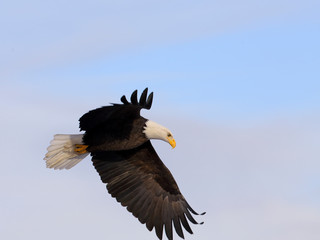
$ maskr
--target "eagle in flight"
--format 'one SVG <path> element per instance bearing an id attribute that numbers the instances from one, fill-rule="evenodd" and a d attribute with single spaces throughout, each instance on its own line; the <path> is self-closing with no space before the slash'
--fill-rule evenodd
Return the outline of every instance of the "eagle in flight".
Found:
<path id="1" fill-rule="evenodd" d="M 80 130 L 85 131 L 84 134 L 69 135 L 65 134 L 57 134 L 51 142 L 44 159 L 48 168 L 61 169 L 70 169 L 91 153 L 93 164 L 107 188 L 108 192 L 141 222 L 150 232 L 154 227 L 157 238 L 162 239 L 164 229 L 168 240 L 173 240 L 173 228 L 180 237 L 184 238 L 182 226 L 191 234 L 193 233 L 187 220 L 194 224 L 198 224 L 191 214 L 198 215 L 191 207 L 181 193 L 176 182 L 168 168 L 164 165 L 151 144 L 150 139 L 159 139 L 168 143 L 174 148 L 176 143 L 171 132 L 167 128 L 140 115 L 141 109 L 150 109 L 152 104 L 153 92 L 149 96 L 147 87 L 142 93 L 138 101 L 136 89 L 132 94 L 129 102 L 124 95 L 121 99 L 122 104 L 113 104 L 92 110 L 85 114 L 79 119 Z"/>

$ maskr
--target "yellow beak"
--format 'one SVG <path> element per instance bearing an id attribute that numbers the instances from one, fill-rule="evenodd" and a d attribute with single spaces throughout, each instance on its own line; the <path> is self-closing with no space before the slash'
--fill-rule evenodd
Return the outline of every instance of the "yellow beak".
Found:
<path id="1" fill-rule="evenodd" d="M 169 138 L 168 136 L 167 140 L 168 138 L 169 143 L 172 147 L 172 149 L 176 147 L 176 143 L 175 139 L 171 138 L 173 137 Z"/>

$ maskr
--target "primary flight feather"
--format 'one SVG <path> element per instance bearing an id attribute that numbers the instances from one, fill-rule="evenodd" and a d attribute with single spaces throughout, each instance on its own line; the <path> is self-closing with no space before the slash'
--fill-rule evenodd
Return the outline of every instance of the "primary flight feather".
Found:
<path id="1" fill-rule="evenodd" d="M 122 104 L 114 104 L 89 111 L 79 119 L 80 127 L 86 133 L 74 135 L 59 134 L 55 135 L 44 159 L 48 168 L 61 169 L 68 169 L 74 166 L 91 153 L 93 164 L 100 176 L 103 183 L 106 183 L 108 192 L 141 222 L 145 225 L 150 232 L 154 227 L 157 238 L 162 239 L 164 229 L 168 240 L 173 239 L 173 228 L 180 237 L 184 238 L 182 227 L 192 234 L 188 221 L 197 224 L 192 214 L 199 215 L 190 206 L 181 193 L 171 173 L 158 156 L 149 139 L 159 139 L 169 143 L 173 148 L 177 145 L 172 134 L 168 129 L 153 121 L 143 118 L 140 114 L 141 109 L 150 109 L 152 105 L 153 93 L 148 96 L 148 90 L 146 87 L 138 102 L 137 90 L 133 92 L 129 102 L 125 96 L 120 97 Z"/>

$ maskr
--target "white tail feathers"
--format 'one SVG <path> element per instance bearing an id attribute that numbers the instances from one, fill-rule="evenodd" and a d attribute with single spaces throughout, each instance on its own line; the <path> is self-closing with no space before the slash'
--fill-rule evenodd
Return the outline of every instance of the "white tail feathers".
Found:
<path id="1" fill-rule="evenodd" d="M 58 134 L 54 136 L 54 139 L 50 142 L 50 146 L 47 149 L 48 151 L 44 159 L 48 168 L 61 169 L 69 169 L 76 165 L 82 160 L 89 154 L 88 152 L 81 154 L 75 151 L 75 144 L 83 144 L 82 138 L 83 134 L 72 135 L 64 134 Z"/>

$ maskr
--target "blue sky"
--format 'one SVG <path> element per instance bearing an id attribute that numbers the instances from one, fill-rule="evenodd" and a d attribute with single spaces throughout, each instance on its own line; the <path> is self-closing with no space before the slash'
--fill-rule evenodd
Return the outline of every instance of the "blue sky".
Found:
<path id="1" fill-rule="evenodd" d="M 173 151 L 165 144 L 155 141 L 156 150 L 174 175 L 184 195 L 196 210 L 208 212 L 203 226 L 194 228 L 195 235 L 186 239 L 319 239 L 320 209 L 319 147 L 320 93 L 320 22 L 318 1 L 229 1 L 133 1 L 93 1 L 89 3 L 81 1 L 12 1 L 1 4 L 0 11 L 0 104 L 2 111 L 2 131 L 1 148 L 3 153 L 0 180 L 4 195 L 0 218 L 0 236 L 7 239 L 55 239 L 61 236 L 80 239 L 108 237 L 114 239 L 149 239 L 155 237 L 109 196 L 88 159 L 69 171 L 54 171 L 46 168 L 42 160 L 50 140 L 55 133 L 78 133 L 78 117 L 89 110 L 118 100 L 124 94 L 129 95 L 135 88 L 141 92 L 146 86 L 156 93 L 152 110 L 142 114 L 168 127 L 174 133 L 178 147 Z M 127 227 L 127 232 L 121 229 L 122 223 Z"/>

